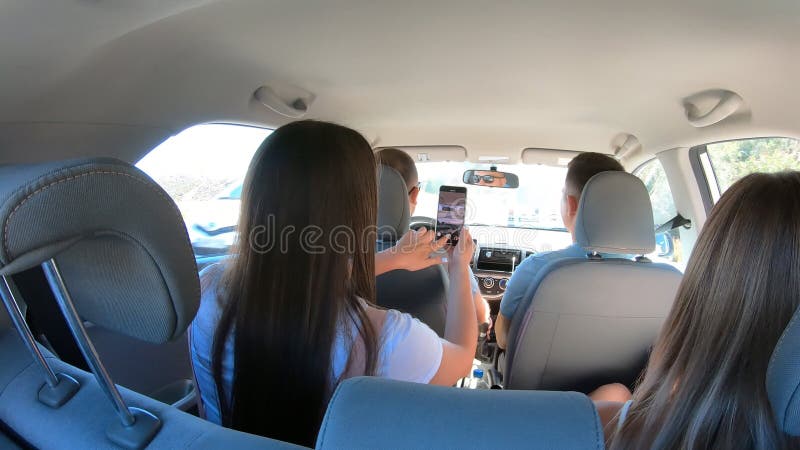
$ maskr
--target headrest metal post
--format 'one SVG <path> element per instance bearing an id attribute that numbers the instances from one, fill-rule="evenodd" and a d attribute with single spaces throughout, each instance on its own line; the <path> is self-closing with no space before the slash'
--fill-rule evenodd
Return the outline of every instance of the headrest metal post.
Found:
<path id="1" fill-rule="evenodd" d="M 43 269 L 49 285 L 57 301 L 59 307 L 80 349 L 99 384 L 114 405 L 123 426 L 130 427 L 137 421 L 125 403 L 107 371 L 101 362 L 98 354 L 90 339 L 74 305 L 54 259 L 50 259 L 41 265 Z"/>
<path id="2" fill-rule="evenodd" d="M 46 382 L 49 387 L 54 388 L 58 385 L 58 379 L 39 348 L 31 331 L 27 324 L 16 300 L 18 291 L 12 280 L 7 276 L 2 276 L 3 281 L 0 285 L 0 293 L 5 307 L 8 312 L 13 324 L 28 350 L 41 367 L 44 373 Z"/>
<path id="3" fill-rule="evenodd" d="M 38 346 L 32 333 L 26 322 L 17 300 L 22 297 L 12 279 L 8 276 L 3 276 L 0 285 L 0 295 L 14 325 L 29 352 L 44 372 L 45 382 L 38 391 L 37 398 L 41 403 L 52 408 L 59 408 L 72 398 L 80 387 L 79 383 L 72 377 L 63 373 L 55 374 Z"/>
<path id="4" fill-rule="evenodd" d="M 46 278 L 62 313 L 69 326 L 71 331 L 99 384 L 113 404 L 121 421 L 115 422 L 106 430 L 106 436 L 114 443 L 124 448 L 133 449 L 142 449 L 149 444 L 161 428 L 161 422 L 158 417 L 143 409 L 127 406 L 119 391 L 103 365 L 98 354 L 89 337 L 77 311 L 54 259 L 51 259 L 42 264 Z"/>

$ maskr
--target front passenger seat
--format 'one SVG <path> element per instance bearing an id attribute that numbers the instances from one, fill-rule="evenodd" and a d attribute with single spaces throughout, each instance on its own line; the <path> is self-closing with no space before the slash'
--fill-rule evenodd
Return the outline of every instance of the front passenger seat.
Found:
<path id="1" fill-rule="evenodd" d="M 648 192 L 640 179 L 626 172 L 603 172 L 592 177 L 585 186 L 579 205 L 575 225 L 576 242 L 587 251 L 587 257 L 562 259 L 548 264 L 530 286 L 510 327 L 504 376 L 506 389 L 571 390 L 587 393 L 604 384 L 618 382 L 632 386 L 647 362 L 649 352 L 672 305 L 683 274 L 670 265 L 653 263 L 643 255 L 635 259 L 603 258 L 599 253 L 646 255 L 655 249 L 653 214 Z"/>
<path id="2" fill-rule="evenodd" d="M 378 276 L 376 280 L 376 303 L 380 306 L 406 312 L 424 322 L 440 336 L 444 336 L 447 300 L 448 279 L 442 265 L 436 265 L 419 271 L 395 270 Z M 410 217 L 407 185 L 398 171 L 386 165 L 379 165 L 379 190 L 377 251 L 381 251 L 392 247 L 408 231 Z"/>

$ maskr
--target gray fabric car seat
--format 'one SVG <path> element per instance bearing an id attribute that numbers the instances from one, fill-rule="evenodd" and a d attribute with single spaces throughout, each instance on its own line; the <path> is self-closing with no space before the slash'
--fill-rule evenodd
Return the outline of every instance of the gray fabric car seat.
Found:
<path id="1" fill-rule="evenodd" d="M 0 449 L 7 450 L 13 450 L 21 448 L 18 444 L 14 442 L 11 437 L 0 431 Z"/>
<path id="2" fill-rule="evenodd" d="M 0 167 L 0 277 L 0 293 L 12 320 L 41 370 L 42 391 L 31 396 L 56 411 L 83 389 L 75 380 L 52 371 L 35 344 L 18 307 L 24 302 L 11 276 L 40 265 L 58 306 L 85 358 L 114 408 L 98 404 L 109 412 L 116 410 L 120 420 L 115 428 L 108 431 L 109 438 L 118 444 L 129 446 L 138 439 L 147 442 L 164 422 L 148 412 L 126 408 L 87 331 L 86 323 L 131 338 L 155 344 L 163 344 L 181 337 L 196 313 L 199 299 L 199 282 L 188 235 L 177 207 L 163 190 L 138 169 L 114 159 L 95 158 L 33 165 Z M 140 357 L 129 353 L 133 348 L 125 346 L 114 350 L 122 358 Z M 146 369 L 158 372 L 159 366 L 154 360 Z"/>
<path id="3" fill-rule="evenodd" d="M 593 403 L 584 395 L 572 392 L 537 392 L 459 389 L 375 378 L 361 377 L 343 381 L 334 393 L 323 422 L 316 445 L 317 449 L 375 449 L 382 448 L 405 449 L 432 448 L 473 449 L 499 448 L 506 449 L 586 449 L 599 450 L 604 448 L 603 431 Z"/>
<path id="4" fill-rule="evenodd" d="M 670 265 L 653 263 L 641 256 L 636 261 L 600 257 L 599 252 L 640 255 L 651 253 L 655 247 L 652 209 L 646 188 L 637 177 L 623 172 L 603 172 L 591 178 L 584 187 L 575 224 L 577 243 L 587 251 L 587 257 L 563 259 L 546 265 L 529 287 L 511 322 L 504 373 L 504 381 L 506 389 L 574 390 L 587 393 L 605 383 L 616 382 L 632 385 L 645 365 L 652 345 L 671 307 L 682 276 L 679 271 Z"/>
<path id="5" fill-rule="evenodd" d="M 23 440 L 25 446 L 44 449 L 109 448 L 121 448 L 109 441 L 104 431 L 117 420 L 102 388 L 91 374 L 61 362 L 42 348 L 45 357 L 55 372 L 70 376 L 80 384 L 80 388 L 71 399 L 57 410 L 44 405 L 37 400 L 37 392 L 43 384 L 40 368 L 31 358 L 19 338 L 10 330 L 0 331 L 0 420 Z M 121 387 L 120 394 L 129 406 L 149 411 L 159 418 L 163 424 L 159 432 L 148 445 L 147 449 L 174 449 L 178 448 L 195 449 L 298 449 L 302 447 L 220 427 L 172 407 Z M 0 448 L 6 448 L 3 441 L 0 435 Z"/>
<path id="6" fill-rule="evenodd" d="M 766 382 L 767 393 L 774 412 L 776 423 L 786 433 L 792 436 L 800 436 L 800 309 L 797 309 L 773 351 L 767 371 Z"/>
<path id="7" fill-rule="evenodd" d="M 425 323 L 443 337 L 446 314 L 448 279 L 441 264 L 418 271 L 395 270 L 378 276 L 376 280 L 376 303 L 380 306 L 408 313 Z M 377 246 L 378 252 L 391 247 L 409 230 L 409 202 L 407 185 L 398 171 L 386 165 L 379 165 L 378 241 Z"/>
<path id="8" fill-rule="evenodd" d="M 15 441 L 15 437 L 10 436 L 7 434 L 12 432 L 4 422 L 0 421 L 0 449 L 14 449 L 21 448 Z M 9 333 L 11 329 L 11 320 L 6 312 L 5 308 L 0 307 L 0 336 L 2 336 Z"/>
<path id="9" fill-rule="evenodd" d="M 0 332 L 8 331 L 12 329 L 12 324 L 7 312 L 6 312 L 5 308 L 0 307 Z"/>

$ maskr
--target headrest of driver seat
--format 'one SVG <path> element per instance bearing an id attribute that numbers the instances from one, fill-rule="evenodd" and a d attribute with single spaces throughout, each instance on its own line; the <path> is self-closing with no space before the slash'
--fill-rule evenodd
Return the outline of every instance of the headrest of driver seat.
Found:
<path id="1" fill-rule="evenodd" d="M 408 191 L 406 184 L 400 173 L 387 165 L 379 164 L 378 169 L 378 213 L 377 217 L 378 235 L 378 240 L 394 242 L 409 230 L 410 213 Z"/>
<path id="2" fill-rule="evenodd" d="M 766 382 L 767 393 L 771 404 L 776 422 L 783 431 L 792 436 L 800 436 L 800 308 L 794 314 L 773 351 L 767 371 Z"/>
<path id="3" fill-rule="evenodd" d="M 575 225 L 575 232 L 577 244 L 586 250 L 599 252 L 642 255 L 650 253 L 655 249 L 655 238 L 652 208 L 648 192 L 641 180 L 635 176 L 622 171 L 606 171 L 593 176 L 585 185 L 580 200 Z"/>
<path id="4" fill-rule="evenodd" d="M 40 164 L 0 167 L 0 275 L 12 275 L 54 258 L 77 310 L 83 319 L 126 335 L 155 343 L 165 342 L 181 335 L 196 313 L 199 300 L 199 282 L 191 245 L 179 210 L 167 194 L 143 172 L 124 162 L 108 158 L 93 158 Z"/>

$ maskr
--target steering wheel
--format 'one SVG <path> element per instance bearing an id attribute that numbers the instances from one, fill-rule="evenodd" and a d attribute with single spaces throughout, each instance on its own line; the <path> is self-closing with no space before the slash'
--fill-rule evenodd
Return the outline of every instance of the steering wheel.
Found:
<path id="1" fill-rule="evenodd" d="M 435 219 L 429 217 L 423 216 L 413 216 L 410 218 L 409 227 L 410 229 L 416 231 L 420 228 L 424 226 L 429 230 L 434 230 L 436 225 Z"/>

